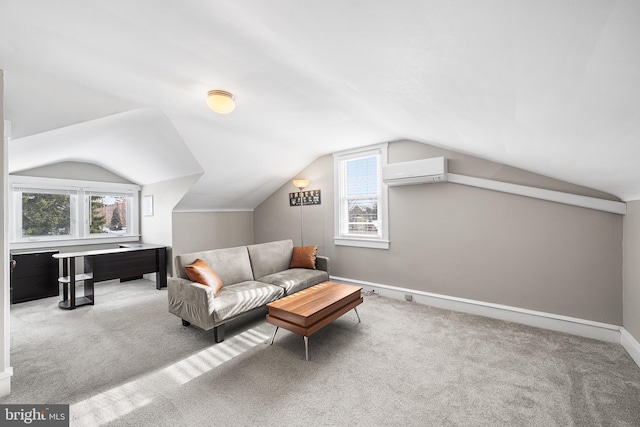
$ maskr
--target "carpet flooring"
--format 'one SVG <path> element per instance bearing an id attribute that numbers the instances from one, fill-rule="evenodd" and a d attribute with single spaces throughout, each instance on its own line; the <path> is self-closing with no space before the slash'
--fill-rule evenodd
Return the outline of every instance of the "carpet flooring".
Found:
<path id="1" fill-rule="evenodd" d="M 640 369 L 619 345 L 368 294 L 358 310 L 363 323 L 359 323 L 353 310 L 309 338 L 310 361 L 305 362 L 303 338 L 281 329 L 273 345 L 269 345 L 274 327 L 264 322 L 264 312 L 230 323 L 224 343 L 215 344 L 212 331 L 182 326 L 180 320 L 167 312 L 167 289 L 158 291 L 150 281 L 140 280 L 125 283 L 107 282 L 96 284 L 96 305 L 65 312 L 57 307 L 58 297 L 11 305 L 11 364 L 14 369 L 11 395 L 0 399 L 0 403 L 70 403 L 71 426 L 237 426 L 241 425 L 282 426 L 326 425 L 331 426 L 640 426 Z"/>

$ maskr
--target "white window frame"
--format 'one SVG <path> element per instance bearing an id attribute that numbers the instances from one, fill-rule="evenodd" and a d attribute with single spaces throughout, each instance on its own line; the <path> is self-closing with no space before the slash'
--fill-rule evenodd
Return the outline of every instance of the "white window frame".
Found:
<path id="1" fill-rule="evenodd" d="M 389 249 L 388 210 L 388 186 L 382 182 L 382 169 L 387 163 L 387 155 L 388 143 L 383 143 L 334 153 L 334 245 L 383 249 Z M 376 156 L 378 160 L 377 174 L 378 178 L 378 219 L 380 223 L 380 235 L 376 237 L 349 234 L 347 230 L 341 229 L 341 217 L 349 214 L 342 211 L 346 205 L 342 203 L 346 196 L 346 172 L 345 161 L 372 156 Z"/>
<path id="2" fill-rule="evenodd" d="M 140 186 L 133 184 L 112 183 L 11 175 L 9 179 L 10 192 L 9 203 L 9 232 L 11 249 L 27 249 L 57 246 L 70 246 L 88 244 L 115 243 L 139 241 L 139 224 Z M 38 236 L 22 237 L 22 192 L 40 192 L 56 194 L 71 194 L 71 235 L 57 236 Z M 92 194 L 115 194 L 126 196 L 130 202 L 127 206 L 127 231 L 123 234 L 90 234 L 90 196 Z"/>

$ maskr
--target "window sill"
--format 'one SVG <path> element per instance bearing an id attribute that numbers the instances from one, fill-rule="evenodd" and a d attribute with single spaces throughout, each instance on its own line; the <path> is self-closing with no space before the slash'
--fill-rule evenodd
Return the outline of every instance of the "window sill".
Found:
<path id="1" fill-rule="evenodd" d="M 102 244 L 116 244 L 123 243 L 138 242 L 141 236 L 137 235 L 126 235 L 128 236 L 106 237 L 101 237 L 78 239 L 61 239 L 57 240 L 47 239 L 37 240 L 31 241 L 15 242 L 10 243 L 10 250 L 38 249 L 47 248 L 53 248 L 73 246 L 99 245 Z"/>
<path id="2" fill-rule="evenodd" d="M 389 240 L 369 239 L 356 238 L 346 237 L 334 237 L 334 244 L 338 246 L 346 246 L 359 247 L 379 249 L 389 249 L 390 242 Z"/>

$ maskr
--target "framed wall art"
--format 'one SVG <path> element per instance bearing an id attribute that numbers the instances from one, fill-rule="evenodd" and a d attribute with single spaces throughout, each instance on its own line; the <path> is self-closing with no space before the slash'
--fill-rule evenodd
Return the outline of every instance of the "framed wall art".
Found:
<path id="1" fill-rule="evenodd" d="M 289 193 L 289 198 L 290 206 L 311 205 L 321 205 L 321 190 L 309 190 L 307 191 L 297 192 L 293 193 Z M 300 198 L 300 194 L 302 194 L 302 201 Z"/>

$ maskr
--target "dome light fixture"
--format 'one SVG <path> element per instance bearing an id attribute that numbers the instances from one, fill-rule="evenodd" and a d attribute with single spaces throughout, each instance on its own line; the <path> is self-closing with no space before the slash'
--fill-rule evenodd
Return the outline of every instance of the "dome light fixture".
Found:
<path id="1" fill-rule="evenodd" d="M 207 95 L 207 104 L 209 108 L 215 112 L 222 114 L 227 114 L 231 112 L 235 109 L 235 97 L 229 92 L 221 90 L 210 90 Z"/>
<path id="2" fill-rule="evenodd" d="M 293 180 L 293 185 L 299 189 L 301 191 L 309 185 L 309 180 L 303 179 L 297 179 Z"/>

